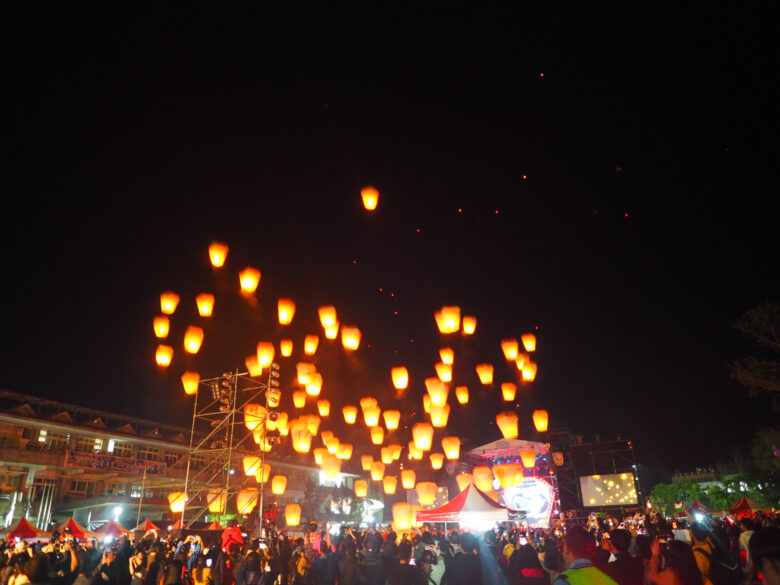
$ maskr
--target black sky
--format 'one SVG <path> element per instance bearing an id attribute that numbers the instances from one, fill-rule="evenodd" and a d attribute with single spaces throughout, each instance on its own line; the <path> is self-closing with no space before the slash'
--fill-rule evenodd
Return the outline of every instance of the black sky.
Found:
<path id="1" fill-rule="evenodd" d="M 321 356 L 332 368 L 333 392 L 389 393 L 388 368 L 395 363 L 409 364 L 419 392 L 441 345 L 432 314 L 443 304 L 456 304 L 479 319 L 478 336 L 458 346 L 464 382 L 477 391 L 471 364 L 487 360 L 503 366 L 497 341 L 539 327 L 539 380 L 521 396 L 522 412 L 546 406 L 553 423 L 588 437 L 620 434 L 634 439 L 639 457 L 655 473 L 714 463 L 773 420 L 764 400 L 750 398 L 728 375 L 728 363 L 752 350 L 731 326 L 743 310 L 778 297 L 776 194 L 771 177 L 774 114 L 766 14 L 759 12 L 625 12 L 590 9 L 541 12 L 508 3 L 477 3 L 442 10 L 335 6 L 303 10 L 136 12 L 84 9 L 6 13 L 5 96 L 10 155 L 3 207 L 4 258 L 2 388 L 176 422 L 186 420 L 188 407 L 177 379 L 185 365 L 160 373 L 153 364 L 152 320 L 161 290 L 178 290 L 189 311 L 173 324 L 186 325 L 194 295 L 204 289 L 217 293 L 217 310 L 197 366 L 204 375 L 240 365 L 259 339 L 280 337 L 271 308 L 280 295 L 297 300 L 296 335 L 316 330 L 316 305 L 334 303 L 345 321 L 362 326 L 365 347 L 350 361 L 334 350 Z M 252 309 L 235 299 L 235 272 L 247 264 L 263 271 L 259 307 Z M 492 402 L 474 417 L 454 416 L 453 425 L 475 442 L 494 439 Z M 232 246 L 226 275 L 212 273 L 205 249 L 213 238 Z M 381 190 L 380 208 L 369 216 L 359 202 L 359 188 L 370 182 Z"/>

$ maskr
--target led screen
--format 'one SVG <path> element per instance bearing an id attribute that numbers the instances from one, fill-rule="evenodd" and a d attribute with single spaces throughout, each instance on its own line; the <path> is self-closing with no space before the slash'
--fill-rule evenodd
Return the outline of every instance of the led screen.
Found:
<path id="1" fill-rule="evenodd" d="M 550 518 L 555 502 L 555 492 L 550 483 L 539 478 L 528 477 L 524 479 L 520 486 L 510 487 L 501 490 L 499 503 L 503 504 L 511 509 L 525 512 L 526 520 L 531 527 L 542 528 L 549 528 Z"/>
<path id="2" fill-rule="evenodd" d="M 609 506 L 634 505 L 638 503 L 635 483 L 632 473 L 584 476 L 580 477 L 581 492 L 584 506 Z"/>

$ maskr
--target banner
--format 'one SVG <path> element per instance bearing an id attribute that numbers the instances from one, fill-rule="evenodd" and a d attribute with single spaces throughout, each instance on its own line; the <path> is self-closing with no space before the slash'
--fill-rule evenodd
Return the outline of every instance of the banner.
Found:
<path id="1" fill-rule="evenodd" d="M 167 470 L 167 463 L 132 459 L 96 453 L 89 453 L 66 451 L 64 467 L 120 472 L 143 475 L 145 467 L 147 475 L 164 475 Z"/>

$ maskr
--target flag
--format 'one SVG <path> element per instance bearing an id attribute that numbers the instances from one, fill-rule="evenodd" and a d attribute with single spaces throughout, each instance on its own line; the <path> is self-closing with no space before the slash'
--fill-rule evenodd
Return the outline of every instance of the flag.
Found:
<path id="1" fill-rule="evenodd" d="M 773 445 L 772 448 L 774 457 L 780 457 L 780 450 L 779 448 Z"/>

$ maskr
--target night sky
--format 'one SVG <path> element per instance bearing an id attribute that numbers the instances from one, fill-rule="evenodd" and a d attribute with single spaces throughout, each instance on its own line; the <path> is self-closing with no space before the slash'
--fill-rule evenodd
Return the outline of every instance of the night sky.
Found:
<path id="1" fill-rule="evenodd" d="M 655 477 L 724 459 L 773 418 L 765 399 L 754 399 L 729 377 L 728 364 L 753 350 L 731 325 L 744 310 L 778 297 L 777 190 L 770 176 L 774 146 L 768 18 L 758 12 L 608 12 L 596 9 L 539 11 L 518 3 L 476 3 L 444 10 L 333 7 L 283 12 L 39 11 L 5 13 L 6 142 L 10 147 L 2 208 L 3 260 L 0 388 L 186 425 L 192 408 L 177 379 L 184 369 L 197 369 L 205 378 L 242 365 L 259 340 L 321 333 L 315 307 L 333 303 L 342 323 L 360 326 L 364 342 L 354 356 L 323 340 L 317 360 L 334 403 L 369 393 L 391 408 L 390 366 L 407 365 L 413 385 L 395 405 L 414 412 L 441 346 L 456 349 L 456 382 L 469 385 L 473 396 L 468 411 L 453 404 L 452 429 L 468 439 L 467 448 L 496 439 L 497 388 L 480 391 L 472 365 L 485 360 L 496 364 L 497 383 L 518 377 L 502 358 L 498 341 L 533 330 L 539 339 L 537 381 L 519 392 L 518 409 L 530 434 L 530 411 L 547 407 L 553 427 L 569 427 L 575 435 L 631 438 L 641 464 Z M 174 363 L 168 372 L 155 367 L 152 319 L 159 311 L 159 292 L 172 289 L 183 299 L 173 321 Z M 218 295 L 201 354 L 187 360 L 179 347 L 186 324 L 200 324 L 192 298 L 203 290 Z M 474 338 L 440 339 L 432 313 L 447 303 L 479 318 Z M 249 264 L 263 271 L 256 307 L 238 296 L 236 272 Z M 275 321 L 278 297 L 293 297 L 299 308 L 288 336 Z M 206 247 L 217 238 L 232 248 L 225 269 L 212 270 Z M 377 211 L 365 212 L 358 192 L 371 183 L 382 193 Z M 295 359 L 281 361 L 284 376 L 293 376 Z"/>

